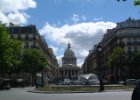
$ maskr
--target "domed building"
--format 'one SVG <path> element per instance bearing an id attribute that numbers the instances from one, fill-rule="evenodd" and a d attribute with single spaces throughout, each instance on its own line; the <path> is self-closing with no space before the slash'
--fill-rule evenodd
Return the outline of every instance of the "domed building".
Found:
<path id="1" fill-rule="evenodd" d="M 80 69 L 81 68 L 77 67 L 77 60 L 76 62 L 77 58 L 76 59 L 75 55 L 72 49 L 71 50 L 71 46 L 69 42 L 68 45 L 68 46 L 64 53 L 64 57 L 62 57 L 62 67 L 60 67 L 59 72 L 60 78 L 62 79 L 69 78 L 67 79 L 72 79 L 80 74 Z"/>

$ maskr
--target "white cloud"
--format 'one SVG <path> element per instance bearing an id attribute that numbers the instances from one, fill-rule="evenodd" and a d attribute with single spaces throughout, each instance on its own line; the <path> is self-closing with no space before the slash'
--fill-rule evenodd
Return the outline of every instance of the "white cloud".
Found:
<path id="1" fill-rule="evenodd" d="M 96 21 L 100 21 L 104 19 L 102 18 L 94 18 L 93 20 Z"/>
<path id="2" fill-rule="evenodd" d="M 86 16 L 82 16 L 82 20 L 86 21 L 85 20 L 87 19 Z"/>
<path id="3" fill-rule="evenodd" d="M 78 58 L 78 65 L 82 63 L 87 55 L 89 50 L 93 47 L 93 45 L 98 43 L 99 42 L 106 31 L 108 29 L 114 28 L 116 25 L 115 23 L 111 22 L 107 22 L 99 21 L 101 22 L 96 22 L 80 23 L 72 25 L 70 25 L 66 24 L 60 27 L 53 26 L 47 23 L 40 31 L 41 34 L 45 36 L 46 36 L 47 39 L 49 39 L 54 42 L 59 46 L 63 46 L 61 47 L 66 48 L 68 42 L 70 42 L 73 50 L 74 50 L 75 53 L 77 58 Z M 59 50 L 58 48 L 57 50 Z"/>
<path id="4" fill-rule="evenodd" d="M 73 13 L 72 19 L 74 22 L 75 23 L 79 22 L 80 19 L 78 15 L 74 14 Z"/>
<path id="5" fill-rule="evenodd" d="M 24 24 L 26 23 L 28 18 L 29 18 L 29 15 L 26 13 L 24 12 L 30 8 L 35 8 L 36 6 L 36 2 L 33 0 L 0 0 L 0 21 L 5 22 L 3 23 L 11 22 L 15 24 Z"/>
<path id="6" fill-rule="evenodd" d="M 17 12 L 13 13 L 9 13 L 9 15 L 7 16 L 9 20 L 13 23 L 18 24 L 22 23 L 23 24 L 27 23 L 27 18 L 29 18 L 29 15 L 25 14 L 27 13 L 22 13 Z"/>
<path id="7" fill-rule="evenodd" d="M 58 55 L 59 52 L 64 52 L 64 49 L 62 48 L 60 48 L 51 44 L 48 46 L 53 49 L 53 52 L 57 59 L 58 60 L 58 64 L 61 64 L 62 60 L 63 54 Z M 57 55 L 58 56 L 56 56 L 56 55 Z"/>
<path id="8" fill-rule="evenodd" d="M 59 48 L 51 45 L 49 47 L 53 49 L 54 54 L 57 54 L 58 49 Z"/>
<path id="9" fill-rule="evenodd" d="M 8 18 L 4 13 L 0 12 L 0 21 L 7 23 L 9 22 L 9 19 Z"/>
<path id="10" fill-rule="evenodd" d="M 63 55 L 59 55 L 60 56 L 57 56 L 58 63 L 61 67 L 62 63 L 62 59 Z"/>
<path id="11" fill-rule="evenodd" d="M 82 15 L 82 16 L 77 14 L 73 14 L 71 19 L 75 24 L 81 21 L 84 21 L 88 18 L 86 16 Z"/>

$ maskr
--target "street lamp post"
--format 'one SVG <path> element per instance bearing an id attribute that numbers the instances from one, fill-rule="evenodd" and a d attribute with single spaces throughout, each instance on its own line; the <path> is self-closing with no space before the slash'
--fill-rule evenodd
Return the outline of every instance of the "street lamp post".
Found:
<path id="1" fill-rule="evenodd" d="M 45 85 L 44 80 L 44 73 L 42 69 L 41 76 L 41 87 L 43 87 Z"/>
<path id="2" fill-rule="evenodd" d="M 58 86 L 59 81 L 58 78 L 59 78 L 58 74 L 59 76 L 59 68 L 57 66 L 56 73 L 56 83 Z"/>
<path id="3" fill-rule="evenodd" d="M 100 57 L 101 49 L 100 43 L 97 48 L 97 60 L 98 70 L 96 71 L 98 71 L 99 85 L 100 85 L 99 92 L 105 91 L 104 90 L 104 84 L 102 78 L 102 74 L 101 70 L 100 61 L 101 55 Z"/>
<path id="4" fill-rule="evenodd" d="M 44 85 L 44 82 L 43 71 L 41 72 L 36 74 L 36 88 L 41 87 L 45 86 Z"/>

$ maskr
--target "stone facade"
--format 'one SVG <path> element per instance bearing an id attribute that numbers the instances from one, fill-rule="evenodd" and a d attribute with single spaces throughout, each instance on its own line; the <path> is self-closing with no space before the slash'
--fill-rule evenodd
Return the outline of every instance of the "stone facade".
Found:
<path id="1" fill-rule="evenodd" d="M 95 45 L 90 51 L 89 49 L 89 53 L 87 57 L 86 57 L 81 69 L 82 73 L 82 74 L 93 73 L 98 73 L 96 72 L 97 64 L 97 56 L 96 51 L 97 45 Z"/>
<path id="2" fill-rule="evenodd" d="M 66 78 L 71 79 L 72 79 L 80 74 L 80 69 L 81 68 L 77 67 L 77 61 L 76 63 L 77 58 L 76 58 L 72 49 L 71 50 L 71 46 L 69 43 L 68 46 L 64 53 L 64 57 L 62 57 L 62 67 L 59 68 L 59 71 L 60 79 L 62 79 L 62 80 Z"/>
<path id="3" fill-rule="evenodd" d="M 47 64 L 46 68 L 48 68 L 43 71 L 44 78 L 48 78 L 51 82 L 52 81 L 56 79 L 58 75 L 57 74 L 58 70 L 57 72 L 58 68 L 58 63 L 56 57 L 53 52 L 52 48 L 49 48 L 47 43 L 44 38 L 40 35 L 35 25 L 21 26 L 15 26 L 14 24 L 10 23 L 10 26 L 7 27 L 8 31 L 9 29 L 10 37 L 16 39 L 17 39 L 21 41 L 21 46 L 23 49 L 26 48 L 33 48 L 40 49 L 45 56 L 47 60 Z M 21 52 L 22 54 L 22 51 Z"/>
<path id="4" fill-rule="evenodd" d="M 136 52 L 140 50 L 140 20 L 135 20 L 131 18 L 130 18 L 125 21 L 116 24 L 118 25 L 115 28 L 107 30 L 107 32 L 108 33 L 104 34 L 103 38 L 98 45 L 98 46 L 100 45 L 101 46 L 101 50 L 99 54 L 97 48 L 95 48 L 94 52 L 92 49 L 92 54 L 89 54 L 82 67 L 84 69 L 86 69 L 86 73 L 90 72 L 90 69 L 92 68 L 87 68 L 84 64 L 86 63 L 91 64 L 90 67 L 98 67 L 91 71 L 94 72 L 96 72 L 99 67 L 102 74 L 103 74 L 104 78 L 108 78 L 110 81 L 112 76 L 113 77 L 119 80 L 124 80 L 128 78 L 136 78 L 140 77 L 139 72 L 135 70 L 134 66 L 133 66 L 129 63 L 128 62 L 128 57 L 130 53 Z M 119 66 L 118 66 L 114 68 L 108 68 L 107 66 L 107 62 L 115 47 L 119 47 L 123 48 L 124 52 L 123 55 L 118 55 L 119 62 Z M 89 60 L 94 57 L 95 55 L 97 58 L 93 60 Z M 97 65 L 92 64 L 91 62 L 97 62 Z M 130 63 L 132 59 L 130 59 L 129 61 Z"/>

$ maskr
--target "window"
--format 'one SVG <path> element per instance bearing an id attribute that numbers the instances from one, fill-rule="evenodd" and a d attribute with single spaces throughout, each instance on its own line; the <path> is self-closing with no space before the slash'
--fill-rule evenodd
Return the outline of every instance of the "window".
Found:
<path id="1" fill-rule="evenodd" d="M 27 41 L 29 38 L 29 37 L 26 33 L 25 38 Z"/>
<path id="2" fill-rule="evenodd" d="M 135 47 L 138 43 L 137 38 L 133 38 L 133 44 Z"/>
<path id="3" fill-rule="evenodd" d="M 36 35 L 33 35 L 33 40 L 36 40 Z"/>
<path id="4" fill-rule="evenodd" d="M 18 39 L 21 40 L 21 34 L 18 34 Z"/>
<path id="5" fill-rule="evenodd" d="M 138 51 L 138 48 L 136 47 L 134 47 L 134 51 Z"/>
<path id="6" fill-rule="evenodd" d="M 36 46 L 36 42 L 34 41 L 31 47 L 34 48 L 38 47 Z"/>
<path id="7" fill-rule="evenodd" d="M 12 34 L 11 35 L 11 36 L 9 37 L 14 38 Z"/>
<path id="8" fill-rule="evenodd" d="M 132 52 L 132 48 L 130 47 L 128 47 L 128 53 Z"/>
<path id="9" fill-rule="evenodd" d="M 127 44 L 128 46 L 132 46 L 132 42 L 131 38 L 128 38 L 127 40 Z"/>
<path id="10" fill-rule="evenodd" d="M 29 48 L 29 46 L 28 42 L 25 42 L 24 48 L 25 46 L 25 48 Z"/>

